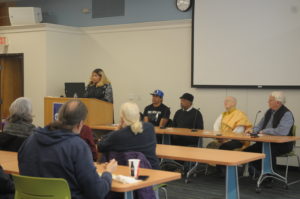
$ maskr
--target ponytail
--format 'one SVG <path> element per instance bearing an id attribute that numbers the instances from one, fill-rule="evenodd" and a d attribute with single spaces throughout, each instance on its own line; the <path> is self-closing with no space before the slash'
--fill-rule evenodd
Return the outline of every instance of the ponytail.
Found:
<path id="1" fill-rule="evenodd" d="M 141 121 L 136 121 L 136 122 L 130 125 L 130 127 L 133 133 L 136 135 L 139 133 L 142 133 L 143 131 L 143 126 Z"/>
<path id="2" fill-rule="evenodd" d="M 141 121 L 140 120 L 140 114 L 138 106 L 134 103 L 132 102 L 128 102 L 121 105 L 120 114 L 121 118 L 124 122 L 125 127 L 126 126 L 130 126 L 131 130 L 135 135 L 143 132 L 143 125 Z"/>

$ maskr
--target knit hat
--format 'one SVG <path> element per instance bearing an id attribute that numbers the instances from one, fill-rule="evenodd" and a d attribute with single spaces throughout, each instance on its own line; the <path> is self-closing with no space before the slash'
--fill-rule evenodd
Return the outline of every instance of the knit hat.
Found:
<path id="1" fill-rule="evenodd" d="M 194 96 L 192 94 L 188 93 L 184 93 L 180 98 L 181 99 L 185 99 L 191 102 L 193 102 Z"/>

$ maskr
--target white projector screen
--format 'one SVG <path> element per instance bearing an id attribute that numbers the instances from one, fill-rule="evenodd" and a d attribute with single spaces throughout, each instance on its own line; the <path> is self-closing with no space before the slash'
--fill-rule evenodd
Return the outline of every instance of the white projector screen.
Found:
<path id="1" fill-rule="evenodd" d="M 193 27 L 193 45 L 192 49 L 193 53 L 192 64 L 192 87 L 273 87 L 300 88 L 300 0 L 194 0 Z"/>

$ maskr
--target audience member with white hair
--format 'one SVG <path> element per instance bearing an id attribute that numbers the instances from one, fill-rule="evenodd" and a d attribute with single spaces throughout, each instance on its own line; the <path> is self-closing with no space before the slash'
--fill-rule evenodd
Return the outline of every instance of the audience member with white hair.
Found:
<path id="1" fill-rule="evenodd" d="M 286 100 L 284 94 L 279 91 L 275 91 L 270 94 L 268 102 L 269 108 L 258 124 L 254 126 L 254 128 L 247 131 L 247 133 L 254 133 L 271 135 L 276 136 L 291 136 L 294 124 L 294 120 L 292 112 L 284 105 Z M 276 165 L 276 156 L 278 156 L 290 152 L 293 148 L 293 142 L 288 142 L 286 143 L 271 143 L 271 147 L 272 159 L 273 169 Z M 245 151 L 250 152 L 257 152 L 262 153 L 262 142 L 256 142 L 256 143 L 245 149 Z M 261 167 L 261 161 L 256 161 L 250 164 L 260 171 Z"/>
<path id="2" fill-rule="evenodd" d="M 153 125 L 147 122 L 140 122 L 140 112 L 139 107 L 134 102 L 128 102 L 121 105 L 120 112 L 120 129 L 116 131 L 112 132 L 99 141 L 98 148 L 100 152 L 112 152 L 110 151 L 119 152 L 140 152 L 144 154 L 147 159 L 150 163 L 153 169 L 159 169 L 159 162 L 156 156 L 156 137 Z"/>
<path id="3" fill-rule="evenodd" d="M 25 139 L 30 136 L 35 128 L 35 127 L 32 123 L 33 119 L 32 112 L 32 105 L 30 99 L 24 97 L 20 97 L 15 100 L 11 105 L 9 109 L 10 114 L 6 121 L 3 131 L 3 133 L 0 133 L 0 150 L 18 151 L 19 148 L 22 144 Z"/>

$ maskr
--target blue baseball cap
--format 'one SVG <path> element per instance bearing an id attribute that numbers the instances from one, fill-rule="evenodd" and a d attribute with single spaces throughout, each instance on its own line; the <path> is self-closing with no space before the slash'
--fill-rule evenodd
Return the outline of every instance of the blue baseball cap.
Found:
<path id="1" fill-rule="evenodd" d="M 162 98 L 163 98 L 164 94 L 163 91 L 159 90 L 156 90 L 152 93 L 149 94 L 153 95 L 158 96 Z"/>

